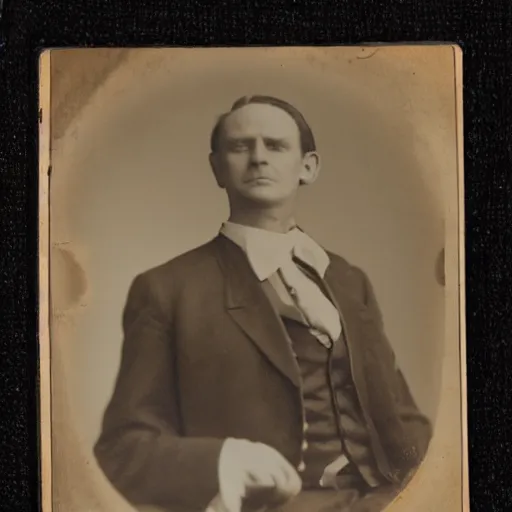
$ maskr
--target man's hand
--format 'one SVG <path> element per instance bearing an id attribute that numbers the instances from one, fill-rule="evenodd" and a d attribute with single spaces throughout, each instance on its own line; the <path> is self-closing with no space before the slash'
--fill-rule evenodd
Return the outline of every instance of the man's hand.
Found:
<path id="1" fill-rule="evenodd" d="M 302 484 L 301 480 L 294 468 L 279 452 L 267 445 L 240 439 L 227 439 L 222 448 L 219 461 L 219 494 L 212 502 L 206 512 L 242 512 L 244 504 L 250 504 L 252 510 L 258 510 L 279 505 L 284 503 L 300 492 Z"/>

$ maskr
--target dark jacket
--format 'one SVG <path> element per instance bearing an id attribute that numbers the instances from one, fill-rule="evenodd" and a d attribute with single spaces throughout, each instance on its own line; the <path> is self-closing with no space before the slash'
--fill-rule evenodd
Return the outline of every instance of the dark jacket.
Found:
<path id="1" fill-rule="evenodd" d="M 165 508 L 184 507 L 202 512 L 218 491 L 217 462 L 223 440 L 230 435 L 272 445 L 296 466 L 300 461 L 303 436 L 300 375 L 283 326 L 241 249 L 221 234 L 211 241 L 137 276 L 131 285 L 123 315 L 124 339 L 121 364 L 113 396 L 105 413 L 102 433 L 94 449 L 99 464 L 110 481 L 132 504 L 154 504 Z M 382 318 L 371 286 L 365 274 L 339 256 L 329 253 L 331 260 L 325 278 L 329 291 L 342 313 L 344 331 L 348 347 L 354 383 L 368 428 L 379 469 L 391 485 L 398 486 L 422 460 L 431 436 L 430 424 L 416 407 L 401 373 L 396 367 L 394 354 L 383 330 Z"/>

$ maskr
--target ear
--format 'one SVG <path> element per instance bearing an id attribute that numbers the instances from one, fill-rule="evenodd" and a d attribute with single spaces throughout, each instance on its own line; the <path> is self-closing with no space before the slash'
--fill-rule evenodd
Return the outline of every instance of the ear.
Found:
<path id="1" fill-rule="evenodd" d="M 312 151 L 305 154 L 303 158 L 303 163 L 301 172 L 300 177 L 300 185 L 308 185 L 313 183 L 317 178 L 319 174 L 321 165 L 319 153 Z"/>
<path id="2" fill-rule="evenodd" d="M 221 188 L 225 188 L 224 180 L 223 179 L 222 166 L 220 160 L 220 155 L 213 152 L 209 154 L 209 162 L 215 178 L 218 186 Z"/>

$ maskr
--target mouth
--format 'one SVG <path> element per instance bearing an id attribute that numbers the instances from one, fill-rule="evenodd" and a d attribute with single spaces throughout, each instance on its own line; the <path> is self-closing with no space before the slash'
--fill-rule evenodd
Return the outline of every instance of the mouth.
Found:
<path id="1" fill-rule="evenodd" d="M 261 176 L 257 177 L 253 177 L 246 180 L 246 183 L 270 183 L 274 181 L 270 178 Z"/>

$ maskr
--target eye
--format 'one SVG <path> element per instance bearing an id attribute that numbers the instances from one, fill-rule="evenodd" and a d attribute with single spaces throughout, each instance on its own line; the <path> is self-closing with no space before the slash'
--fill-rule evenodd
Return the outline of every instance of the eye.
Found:
<path id="1" fill-rule="evenodd" d="M 268 149 L 269 149 L 273 151 L 281 151 L 285 149 L 285 147 L 283 143 L 279 141 L 267 141 L 266 145 Z"/>
<path id="2" fill-rule="evenodd" d="M 242 141 L 233 141 L 233 142 L 229 144 L 229 150 L 233 152 L 240 152 L 247 151 L 248 149 L 248 145 L 246 142 Z"/>

